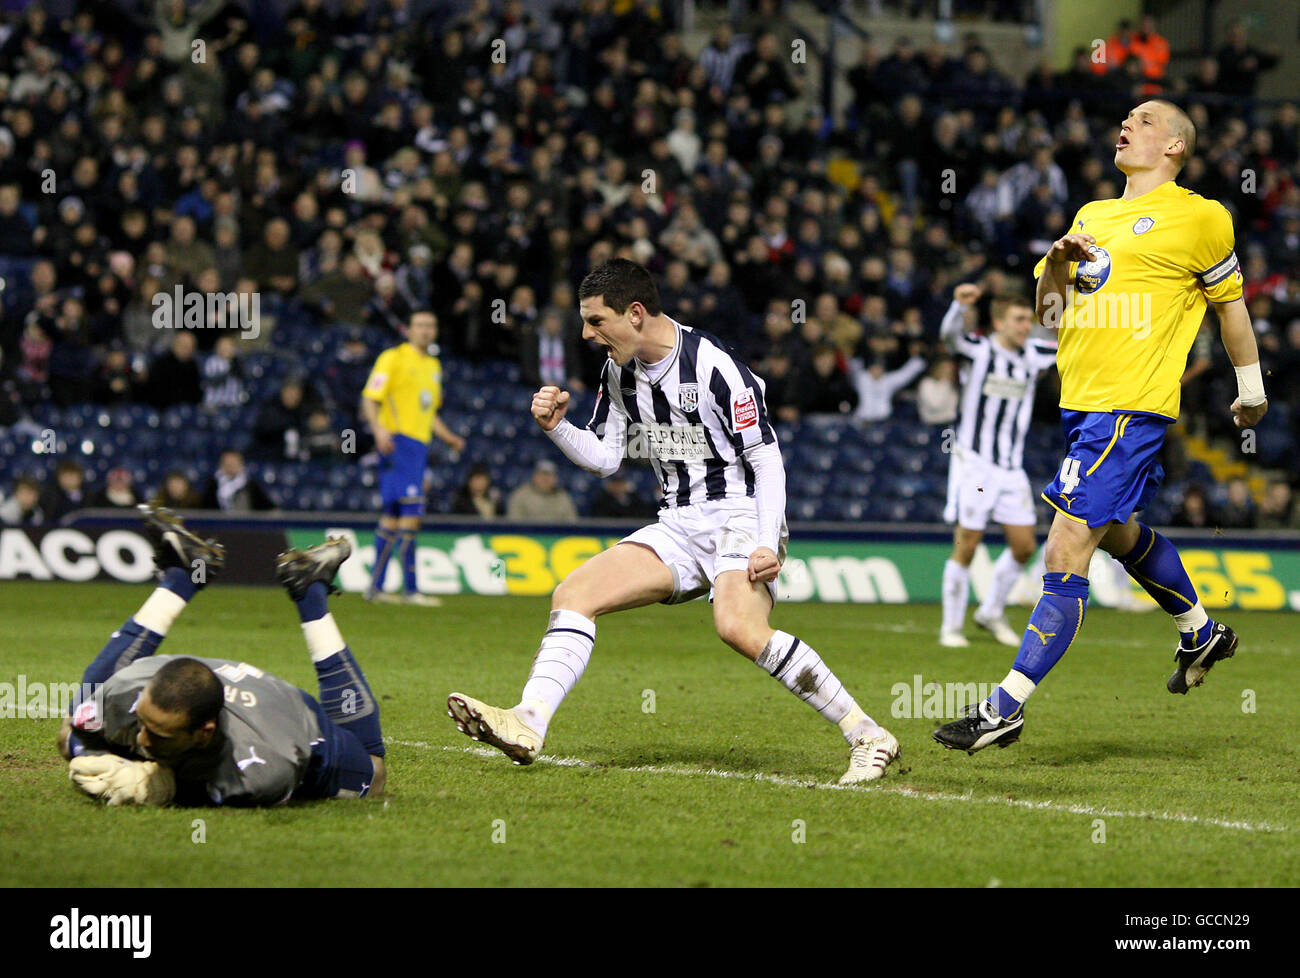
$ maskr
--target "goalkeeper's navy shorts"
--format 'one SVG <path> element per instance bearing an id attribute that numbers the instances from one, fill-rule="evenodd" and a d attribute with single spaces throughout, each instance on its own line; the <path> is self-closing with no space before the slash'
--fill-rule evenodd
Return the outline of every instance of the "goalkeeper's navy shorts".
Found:
<path id="1" fill-rule="evenodd" d="M 1090 412 L 1062 410 L 1062 423 L 1067 450 L 1056 476 L 1040 495 L 1063 516 L 1092 527 L 1100 527 L 1112 522 L 1125 523 L 1133 513 L 1145 509 L 1154 496 L 1164 477 L 1164 469 L 1157 460 L 1170 419 L 1160 415 L 1141 412 Z"/>
<path id="2" fill-rule="evenodd" d="M 424 506 L 423 482 L 428 456 L 428 445 L 408 436 L 394 434 L 394 451 L 388 455 L 380 455 L 379 480 L 384 515 L 395 516 L 418 516 L 423 514 Z"/>
<path id="3" fill-rule="evenodd" d="M 303 699 L 318 717 L 322 741 L 313 745 L 309 766 L 302 782 L 292 795 L 295 800 L 328 799 L 342 797 L 365 797 L 373 781 L 374 765 L 369 753 L 354 734 L 341 727 L 328 717 L 320 703 L 304 691 Z"/>

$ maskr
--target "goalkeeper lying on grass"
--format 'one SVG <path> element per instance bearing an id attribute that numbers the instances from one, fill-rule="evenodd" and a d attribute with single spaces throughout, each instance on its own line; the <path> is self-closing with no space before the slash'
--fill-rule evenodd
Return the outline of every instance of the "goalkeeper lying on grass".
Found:
<path id="1" fill-rule="evenodd" d="M 210 658 L 153 655 L 170 627 L 201 587 L 192 577 L 205 578 L 224 566 L 224 549 L 213 540 L 201 540 L 167 510 L 140 507 L 154 548 L 160 583 L 137 613 L 114 633 L 83 675 L 82 688 L 95 691 L 76 705 L 59 733 L 59 751 L 70 763 L 70 778 L 79 789 L 110 804 L 210 804 L 234 806 L 278 805 L 292 799 L 359 797 L 382 792 L 385 779 L 384 749 L 376 701 L 327 608 L 327 596 L 338 567 L 350 554 L 350 544 L 339 538 L 302 551 L 288 550 L 276 559 L 277 575 L 297 605 L 308 649 L 318 674 L 321 700 L 246 663 Z"/>

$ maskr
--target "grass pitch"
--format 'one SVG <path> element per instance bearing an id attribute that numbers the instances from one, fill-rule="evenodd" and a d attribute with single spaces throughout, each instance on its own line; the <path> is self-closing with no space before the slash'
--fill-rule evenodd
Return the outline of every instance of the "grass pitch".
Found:
<path id="1" fill-rule="evenodd" d="M 928 683 L 996 683 L 1015 654 L 975 633 L 969 651 L 936 646 L 938 608 L 921 606 L 786 605 L 774 622 L 818 648 L 866 709 L 900 738 L 906 768 L 873 788 L 837 789 L 848 751 L 836 730 L 713 637 L 707 604 L 650 608 L 602 618 L 589 671 L 552 725 L 544 759 L 523 769 L 463 737 L 446 716 L 445 696 L 454 689 L 506 706 L 515 702 L 546 619 L 546 600 L 454 596 L 440 609 L 370 606 L 355 596 L 339 596 L 331 608 L 381 702 L 391 772 L 386 800 L 297 804 L 271 810 L 110 810 L 76 794 L 52 745 L 58 720 L 4 719 L 0 729 L 0 886 L 394 886 L 398 885 L 811 886 L 1271 886 L 1300 884 L 1300 701 L 1294 683 L 1300 645 L 1295 614 L 1234 613 L 1224 617 L 1241 635 L 1240 651 L 1186 697 L 1166 693 L 1174 634 L 1165 616 L 1092 610 L 1071 651 L 1030 704 L 1022 743 L 972 756 L 942 750 L 928 735 L 944 718 L 912 715 L 941 705 Z M 0 590 L 0 682 L 73 682 L 110 632 L 138 607 L 149 589 L 109 584 L 6 583 Z M 291 603 L 278 591 L 220 586 L 197 597 L 161 650 L 249 661 L 315 693 L 316 685 Z M 1012 609 L 1012 626 L 1024 625 L 1027 609 Z"/>

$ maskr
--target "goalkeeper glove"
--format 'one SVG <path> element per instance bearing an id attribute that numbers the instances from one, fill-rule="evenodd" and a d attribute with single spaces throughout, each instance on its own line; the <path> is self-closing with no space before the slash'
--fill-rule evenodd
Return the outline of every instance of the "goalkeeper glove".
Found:
<path id="1" fill-rule="evenodd" d="M 175 793 L 175 779 L 171 769 L 153 761 L 132 761 L 113 754 L 76 756 L 69 764 L 70 778 L 80 790 L 113 806 L 127 804 L 154 805 L 161 806 L 169 804 Z"/>

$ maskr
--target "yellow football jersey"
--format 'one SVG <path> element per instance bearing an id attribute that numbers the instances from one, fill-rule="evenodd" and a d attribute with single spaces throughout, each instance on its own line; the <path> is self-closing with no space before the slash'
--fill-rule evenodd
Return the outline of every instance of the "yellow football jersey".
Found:
<path id="1" fill-rule="evenodd" d="M 1242 278 L 1235 252 L 1232 220 L 1224 206 L 1168 181 L 1134 200 L 1113 199 L 1093 201 L 1079 209 L 1069 230 L 1096 238 L 1092 261 L 1070 264 L 1067 304 L 1059 331 L 1057 361 L 1061 386 L 1060 407 L 1070 410 L 1148 412 L 1176 419 L 1179 413 L 1180 383 L 1189 351 L 1205 315 L 1207 301 L 1224 302 L 1242 297 Z M 1045 256 L 1034 269 L 1035 279 L 1043 274 Z"/>
<path id="2" fill-rule="evenodd" d="M 427 443 L 431 440 L 433 423 L 442 402 L 442 373 L 439 359 L 415 348 L 408 342 L 381 352 L 372 370 L 362 396 L 380 404 L 379 423 L 391 431 Z"/>

